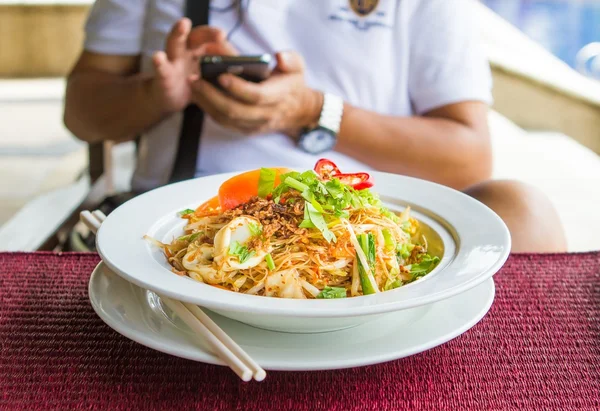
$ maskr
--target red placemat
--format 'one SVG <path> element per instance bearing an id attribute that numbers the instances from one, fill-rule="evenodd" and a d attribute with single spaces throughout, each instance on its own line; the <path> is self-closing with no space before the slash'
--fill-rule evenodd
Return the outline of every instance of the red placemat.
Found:
<path id="1" fill-rule="evenodd" d="M 384 364 L 347 370 L 312 372 L 270 372 L 263 383 L 243 383 L 228 369 L 176 358 L 148 349 L 121 336 L 104 324 L 94 313 L 88 300 L 87 285 L 90 273 L 100 259 L 94 254 L 18 254 L 0 254 L 0 408 L 9 410 L 28 409 L 196 409 L 219 410 L 241 409 L 338 410 L 363 409 L 379 410 L 412 408 L 419 409 L 600 409 L 600 253 L 543 256 L 529 255 L 512 256 L 501 272 L 496 275 L 497 295 L 491 311 L 479 324 L 462 336 L 442 346 L 418 355 Z"/>

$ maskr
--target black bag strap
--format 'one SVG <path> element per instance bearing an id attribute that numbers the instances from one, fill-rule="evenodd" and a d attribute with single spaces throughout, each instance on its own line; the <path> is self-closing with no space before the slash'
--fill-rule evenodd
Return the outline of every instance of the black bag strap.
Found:
<path id="1" fill-rule="evenodd" d="M 196 104 L 191 104 L 184 109 L 182 126 L 179 139 L 177 152 L 171 175 L 170 182 L 175 182 L 193 178 L 195 174 L 198 151 L 204 116 L 203 112 Z M 209 0 L 186 0 L 186 16 L 192 21 L 192 27 L 208 24 L 209 16 Z"/>

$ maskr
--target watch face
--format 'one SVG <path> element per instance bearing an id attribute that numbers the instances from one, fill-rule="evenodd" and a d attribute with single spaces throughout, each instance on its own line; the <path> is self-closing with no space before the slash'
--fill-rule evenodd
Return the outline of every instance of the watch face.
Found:
<path id="1" fill-rule="evenodd" d="M 326 130 L 322 129 L 317 129 L 309 132 L 301 136 L 299 142 L 299 146 L 304 150 L 312 154 L 318 154 L 329 150 L 333 148 L 336 142 L 335 136 L 330 132 Z"/>

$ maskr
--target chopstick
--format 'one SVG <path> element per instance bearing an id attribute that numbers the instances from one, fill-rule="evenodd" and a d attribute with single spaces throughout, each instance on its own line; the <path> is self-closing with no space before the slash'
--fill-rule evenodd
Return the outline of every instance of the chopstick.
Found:
<path id="1" fill-rule="evenodd" d="M 261 381 L 265 379 L 266 375 L 266 371 L 262 368 L 227 334 L 205 313 L 196 305 L 184 302 L 182 304 L 193 314 L 195 318 L 199 320 L 208 330 L 213 335 L 221 342 L 235 355 L 247 365 L 251 370 L 256 381 Z"/>
<path id="2" fill-rule="evenodd" d="M 161 295 L 159 295 L 163 302 L 185 323 L 196 333 L 204 338 L 212 347 L 216 351 L 218 356 L 245 382 L 250 381 L 253 377 L 253 371 L 223 343 L 198 319 L 194 315 L 184 304 L 180 302 Z"/>
<path id="3" fill-rule="evenodd" d="M 205 313 L 196 305 L 189 303 L 178 301 L 165 296 L 159 295 L 162 301 L 187 325 L 198 335 L 204 338 L 213 349 L 217 356 L 222 360 L 244 381 L 249 381 L 253 378 L 257 381 L 261 381 L 265 379 L 267 373 L 230 337 Z M 86 210 L 80 213 L 80 219 L 93 233 L 97 232 L 106 217 L 102 211 L 98 210 L 91 212 Z"/>
<path id="4" fill-rule="evenodd" d="M 102 222 L 98 220 L 96 216 L 95 216 L 89 211 L 85 210 L 80 213 L 80 221 L 82 221 L 95 235 L 99 229 Z M 98 211 L 100 210 L 95 210 Z"/>

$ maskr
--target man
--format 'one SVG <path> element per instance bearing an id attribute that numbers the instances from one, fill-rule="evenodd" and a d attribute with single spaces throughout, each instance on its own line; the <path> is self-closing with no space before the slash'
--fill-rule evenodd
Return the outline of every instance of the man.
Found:
<path id="1" fill-rule="evenodd" d="M 430 180 L 464 191 L 490 206 L 505 220 L 513 236 L 513 251 L 562 251 L 566 245 L 557 215 L 545 197 L 528 187 L 512 182 L 489 181 L 492 167 L 492 156 L 486 116 L 491 99 L 491 76 L 473 19 L 470 0 L 325 0 L 306 2 L 287 0 L 211 0 L 208 26 L 193 27 L 184 16 L 184 0 L 97 0 L 87 21 L 85 49 L 68 80 L 64 123 L 77 137 L 89 142 L 129 140 L 141 135 L 137 167 L 132 184 L 140 192 L 167 183 L 175 161 L 184 107 L 195 103 L 205 114 L 196 164 L 195 176 L 267 166 L 286 166 L 299 169 L 311 168 L 317 159 L 326 156 L 346 171 L 381 170 Z M 258 85 L 229 74 L 219 77 L 220 90 L 198 77 L 198 57 L 208 54 L 276 54 L 277 67 L 272 77 Z M 340 131 L 324 134 L 326 151 L 320 151 L 311 138 L 325 116 L 335 124 L 328 128 Z"/>

